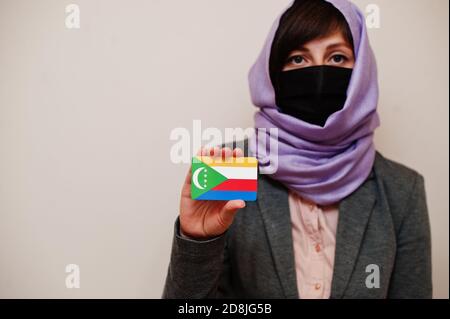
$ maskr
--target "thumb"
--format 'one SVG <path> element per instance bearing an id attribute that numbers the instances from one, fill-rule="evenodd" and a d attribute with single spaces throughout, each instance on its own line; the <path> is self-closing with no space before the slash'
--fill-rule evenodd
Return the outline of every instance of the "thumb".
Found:
<path id="1" fill-rule="evenodd" d="M 234 216 L 239 209 L 244 208 L 246 204 L 243 200 L 233 200 L 229 201 L 225 204 L 220 212 L 220 216 L 221 222 L 225 225 L 223 226 L 229 227 L 231 224 L 234 218 Z"/>

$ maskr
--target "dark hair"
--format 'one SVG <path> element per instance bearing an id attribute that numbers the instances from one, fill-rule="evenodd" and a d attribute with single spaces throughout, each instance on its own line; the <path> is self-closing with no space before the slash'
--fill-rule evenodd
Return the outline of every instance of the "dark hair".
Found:
<path id="1" fill-rule="evenodd" d="M 310 41 L 315 39 L 319 39 L 337 31 L 341 31 L 349 44 L 353 47 L 353 40 L 350 29 L 346 20 L 342 13 L 330 3 L 324 0 L 296 0 L 294 3 L 282 16 L 272 44 L 269 65 L 270 77 L 275 86 L 276 74 L 281 71 L 288 57 L 289 53 Z"/>

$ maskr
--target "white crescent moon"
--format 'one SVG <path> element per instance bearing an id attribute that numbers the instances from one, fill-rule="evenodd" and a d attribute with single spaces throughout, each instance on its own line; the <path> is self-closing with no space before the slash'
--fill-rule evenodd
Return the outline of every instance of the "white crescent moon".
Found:
<path id="1" fill-rule="evenodd" d="M 205 168 L 201 167 L 199 168 L 198 169 L 194 171 L 192 178 L 192 180 L 195 186 L 199 189 L 203 190 L 205 188 L 201 186 L 198 182 L 198 176 L 200 173 L 200 172 Z"/>

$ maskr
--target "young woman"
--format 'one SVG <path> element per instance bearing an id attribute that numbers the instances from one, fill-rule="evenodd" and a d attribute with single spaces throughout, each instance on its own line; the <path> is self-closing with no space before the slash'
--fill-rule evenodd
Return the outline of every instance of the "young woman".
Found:
<path id="1" fill-rule="evenodd" d="M 260 109 L 255 118 L 255 128 L 278 128 L 278 153 L 271 152 L 258 143 L 256 136 L 248 141 L 250 152 L 263 162 L 276 161 L 279 167 L 275 173 L 259 176 L 257 202 L 230 201 L 226 202 L 194 201 L 190 199 L 190 174 L 186 179 L 181 195 L 179 218 L 176 222 L 171 259 L 163 298 L 208 298 L 215 297 L 256 298 L 428 298 L 432 297 L 430 233 L 423 177 L 413 170 L 385 158 L 374 149 L 373 132 L 380 125 L 377 112 L 378 92 L 376 64 L 367 36 L 364 17 L 357 7 L 345 0 L 296 0 L 275 22 L 260 56 L 251 70 L 249 78 L 253 103 Z M 243 156 L 242 149 L 202 149 L 201 155 L 225 156 Z"/>

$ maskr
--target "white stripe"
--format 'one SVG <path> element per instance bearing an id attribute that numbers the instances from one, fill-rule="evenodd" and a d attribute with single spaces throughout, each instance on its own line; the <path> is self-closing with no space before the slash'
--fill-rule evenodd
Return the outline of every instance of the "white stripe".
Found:
<path id="1" fill-rule="evenodd" d="M 212 168 L 229 179 L 257 179 L 257 168 L 255 167 L 230 167 L 214 166 Z"/>

